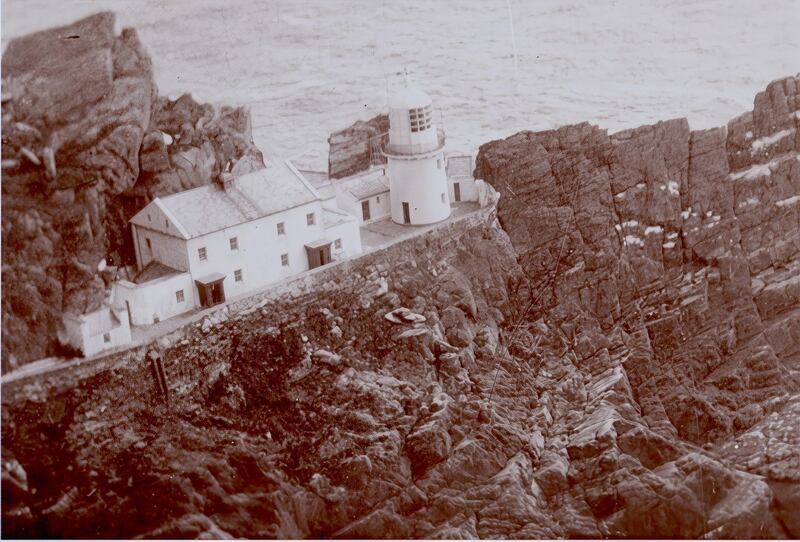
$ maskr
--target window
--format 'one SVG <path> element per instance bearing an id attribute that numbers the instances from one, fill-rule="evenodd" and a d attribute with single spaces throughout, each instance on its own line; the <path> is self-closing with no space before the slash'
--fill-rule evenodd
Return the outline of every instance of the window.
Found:
<path id="1" fill-rule="evenodd" d="M 409 112 L 410 127 L 412 132 L 420 132 L 431 128 L 432 122 L 431 106 L 429 105 L 423 108 L 410 109 Z"/>
<path id="2" fill-rule="evenodd" d="M 148 250 L 152 250 L 152 247 L 150 238 L 146 238 L 146 243 Z"/>
<path id="3" fill-rule="evenodd" d="M 362 219 L 365 221 L 370 220 L 371 216 L 370 211 L 369 200 L 366 200 L 361 202 L 362 210 Z"/>
<path id="4" fill-rule="evenodd" d="M 445 192 L 441 193 L 441 202 L 444 203 L 445 203 L 445 193 L 443 193 Z"/>
<path id="5" fill-rule="evenodd" d="M 377 196 L 376 199 L 376 203 L 380 203 L 380 196 Z"/>
<path id="6" fill-rule="evenodd" d="M 165 220 L 165 226 L 168 230 L 169 226 L 169 222 L 166 218 Z"/>
<path id="7" fill-rule="evenodd" d="M 281 262 L 282 266 L 289 266 L 289 259 L 288 254 L 282 254 L 281 257 Z"/>
<path id="8" fill-rule="evenodd" d="M 182 303 L 185 301 L 184 292 L 183 290 L 179 290 L 175 292 L 175 294 L 177 303 Z"/>
<path id="9" fill-rule="evenodd" d="M 148 221 L 152 221 L 151 216 L 149 213 L 147 215 Z"/>
<path id="10" fill-rule="evenodd" d="M 341 238 L 337 238 L 335 241 L 335 249 L 341 249 L 342 247 L 342 242 Z"/>
<path id="11" fill-rule="evenodd" d="M 437 167 L 438 169 L 442 169 L 442 161 L 440 157 L 438 160 L 437 158 Z"/>
<path id="12" fill-rule="evenodd" d="M 111 338 L 110 333 L 104 333 L 103 335 L 103 339 L 104 343 L 109 343 L 111 342 Z"/>
<path id="13" fill-rule="evenodd" d="M 198 248 L 198 254 L 199 260 L 203 261 L 207 260 L 207 252 L 206 247 L 202 247 Z"/>
<path id="14" fill-rule="evenodd" d="M 285 227 L 284 222 L 281 222 L 277 224 L 277 231 L 278 235 L 284 235 L 285 233 Z"/>
<path id="15" fill-rule="evenodd" d="M 234 271 L 234 276 L 235 282 L 242 282 L 242 270 L 240 269 L 238 269 Z"/>
<path id="16" fill-rule="evenodd" d="M 238 250 L 238 237 L 234 237 L 229 239 L 230 246 L 230 250 L 235 251 L 233 250 Z"/>
<path id="17" fill-rule="evenodd" d="M 307 215 L 307 225 L 314 225 L 315 223 L 315 215 L 314 213 L 310 213 L 308 214 Z"/>

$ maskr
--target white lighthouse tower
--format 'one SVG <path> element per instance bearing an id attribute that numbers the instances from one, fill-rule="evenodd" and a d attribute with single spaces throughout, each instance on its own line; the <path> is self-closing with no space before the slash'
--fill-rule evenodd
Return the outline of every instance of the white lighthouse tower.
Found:
<path id="1" fill-rule="evenodd" d="M 450 202 L 444 155 L 444 134 L 433 122 L 432 100 L 425 92 L 410 85 L 406 77 L 402 88 L 389 99 L 389 115 L 390 127 L 388 144 L 384 153 L 387 158 L 390 188 L 392 221 L 399 224 L 423 225 L 442 221 L 450 216 Z"/>

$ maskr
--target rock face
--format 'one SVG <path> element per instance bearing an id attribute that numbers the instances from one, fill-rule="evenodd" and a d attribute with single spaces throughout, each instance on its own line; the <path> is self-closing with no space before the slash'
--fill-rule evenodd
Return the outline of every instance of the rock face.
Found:
<path id="1" fill-rule="evenodd" d="M 4 283 L 2 336 L 4 371 L 9 360 L 26 361 L 54 353 L 54 342 L 63 312 L 83 312 L 98 308 L 104 298 L 106 284 L 97 269 L 100 260 L 129 263 L 132 258 L 126 221 L 149 199 L 208 182 L 211 174 L 225 166 L 227 161 L 247 157 L 247 162 L 258 163 L 262 159 L 250 140 L 249 115 L 245 109 L 221 108 L 199 105 L 186 95 L 176 102 L 157 97 L 151 62 L 132 29 L 125 29 L 118 37 L 114 32 L 114 15 L 103 12 L 70 25 L 12 40 L 3 55 L 3 147 L 2 226 Z"/>
<path id="2" fill-rule="evenodd" d="M 334 179 L 346 177 L 368 169 L 370 165 L 386 163 L 386 159 L 380 152 L 388 138 L 389 124 L 388 114 L 381 114 L 367 121 L 358 121 L 346 129 L 333 133 L 329 138 L 329 176 Z"/>
<path id="3" fill-rule="evenodd" d="M 798 108 L 797 79 L 775 81 L 756 101 L 755 111 L 720 129 L 692 133 L 683 119 L 611 135 L 586 123 L 548 132 L 518 134 L 483 146 L 476 172 L 503 193 L 497 216 L 460 230 L 440 229 L 366 256 L 348 268 L 347 288 L 333 280 L 318 292 L 206 320 L 170 346 L 159 347 L 169 386 L 168 401 L 153 381 L 147 356 L 134 357 L 72 385 L 25 382 L 3 389 L 3 535 L 7 537 L 513 538 L 606 537 L 797 538 L 800 477 L 798 282 Z M 152 171 L 165 162 L 157 138 L 142 146 Z"/>

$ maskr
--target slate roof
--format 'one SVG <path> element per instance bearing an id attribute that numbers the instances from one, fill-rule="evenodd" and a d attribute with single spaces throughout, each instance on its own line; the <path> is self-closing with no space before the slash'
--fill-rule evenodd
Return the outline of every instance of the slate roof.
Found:
<path id="1" fill-rule="evenodd" d="M 263 169 L 236 178 L 231 189 L 224 191 L 214 183 L 164 197 L 155 199 L 153 203 L 165 209 L 172 220 L 176 221 L 181 236 L 188 239 L 197 237 L 226 228 L 267 216 L 318 200 L 320 196 L 281 160 L 273 160 Z M 141 218 L 142 210 L 130 222 L 148 228 L 148 223 Z"/>
<path id="2" fill-rule="evenodd" d="M 93 312 L 85 314 L 86 322 L 87 322 L 90 335 L 93 336 L 108 332 L 122 324 L 119 319 L 113 311 L 107 308 L 104 308 Z"/>

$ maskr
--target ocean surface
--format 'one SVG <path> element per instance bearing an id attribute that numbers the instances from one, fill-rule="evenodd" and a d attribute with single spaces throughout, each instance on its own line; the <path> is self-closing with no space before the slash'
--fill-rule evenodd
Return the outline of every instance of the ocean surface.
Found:
<path id="1" fill-rule="evenodd" d="M 328 133 L 383 111 L 388 91 L 401 80 L 398 74 L 407 69 L 412 79 L 432 95 L 451 150 L 475 150 L 481 143 L 525 129 L 540 130 L 585 120 L 613 131 L 686 115 L 694 129 L 719 126 L 752 107 L 753 95 L 773 79 L 800 72 L 800 0 L 741 1 L 653 0 L 463 0 L 448 2 L 437 0 L 278 0 L 260 1 L 172 0 L 2 0 L 2 44 L 14 36 L 68 22 L 105 8 L 116 11 L 118 27 L 134 26 L 154 61 L 160 92 L 175 97 L 188 90 L 203 101 L 250 106 L 256 143 L 270 154 L 294 158 L 303 164 L 326 168 Z"/>

